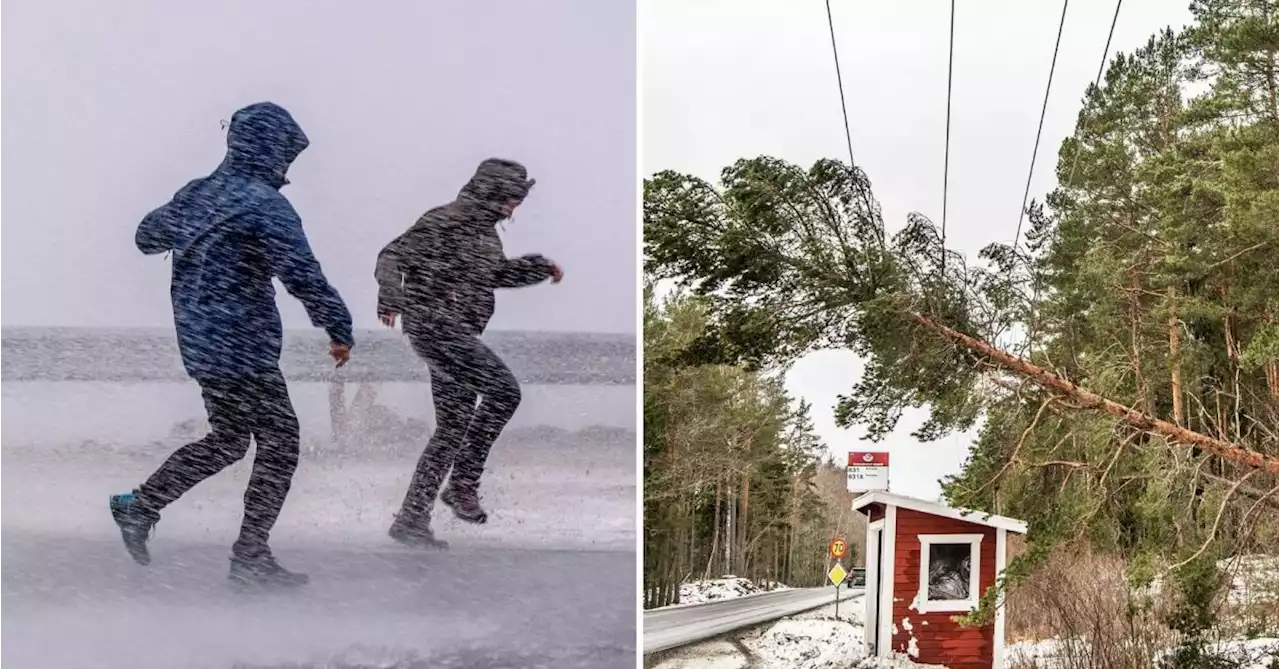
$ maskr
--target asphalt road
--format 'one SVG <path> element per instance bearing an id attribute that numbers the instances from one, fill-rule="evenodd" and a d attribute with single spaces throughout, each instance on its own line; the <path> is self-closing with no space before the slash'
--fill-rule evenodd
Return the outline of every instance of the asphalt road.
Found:
<path id="1" fill-rule="evenodd" d="M 494 667 L 634 668 L 635 639 L 634 594 L 635 553 L 621 551 L 464 549 L 424 553 L 399 547 L 391 542 L 343 543 L 318 539 L 277 544 L 276 552 L 283 565 L 310 573 L 311 584 L 290 593 L 237 593 L 226 584 L 228 546 L 164 534 L 163 524 L 152 544 L 154 561 L 148 569 L 132 564 L 117 540 L 5 529 L 3 533 L 3 664 L 6 669 L 136 669 L 143 667 L 324 669 L 394 669 Z"/>
<path id="2" fill-rule="evenodd" d="M 834 587 L 820 587 L 777 591 L 704 604 L 672 607 L 645 611 L 643 617 L 643 652 L 647 654 L 669 649 L 708 639 L 722 634 L 828 605 L 835 600 Z M 843 588 L 839 590 L 841 602 L 863 595 L 864 588 Z"/>

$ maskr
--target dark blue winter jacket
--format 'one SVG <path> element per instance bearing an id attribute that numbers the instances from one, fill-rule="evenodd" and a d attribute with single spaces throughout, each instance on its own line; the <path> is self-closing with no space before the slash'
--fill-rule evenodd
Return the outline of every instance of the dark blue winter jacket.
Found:
<path id="1" fill-rule="evenodd" d="M 272 277 L 279 278 L 286 290 L 303 303 L 313 325 L 323 328 L 334 343 L 353 344 L 351 315 L 337 291 L 328 282 L 310 248 L 297 213 L 278 190 L 289 182 L 284 178 L 290 164 L 309 145 L 305 134 L 286 110 L 272 103 L 258 103 L 237 111 L 232 118 L 227 133 L 228 150 L 224 161 L 211 175 L 188 183 L 165 205 L 147 215 L 136 230 L 136 245 L 145 255 L 172 251 L 171 299 L 181 356 L 188 374 L 197 380 L 230 378 L 278 368 L 282 342 L 282 327 Z"/>

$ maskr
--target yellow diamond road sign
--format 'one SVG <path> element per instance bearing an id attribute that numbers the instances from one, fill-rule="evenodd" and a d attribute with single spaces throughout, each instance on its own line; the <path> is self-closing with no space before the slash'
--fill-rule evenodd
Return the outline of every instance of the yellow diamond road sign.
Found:
<path id="1" fill-rule="evenodd" d="M 838 563 L 836 563 L 827 574 L 833 584 L 838 587 L 846 577 L 847 573 L 843 567 Z"/>

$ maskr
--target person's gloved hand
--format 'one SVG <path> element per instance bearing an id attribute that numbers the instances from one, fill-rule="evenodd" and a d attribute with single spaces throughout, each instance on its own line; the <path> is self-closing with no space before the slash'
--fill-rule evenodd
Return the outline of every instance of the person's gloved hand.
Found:
<path id="1" fill-rule="evenodd" d="M 346 365 L 349 360 L 350 354 L 350 346 L 336 342 L 330 342 L 330 355 L 335 361 L 335 368 L 340 368 Z"/>

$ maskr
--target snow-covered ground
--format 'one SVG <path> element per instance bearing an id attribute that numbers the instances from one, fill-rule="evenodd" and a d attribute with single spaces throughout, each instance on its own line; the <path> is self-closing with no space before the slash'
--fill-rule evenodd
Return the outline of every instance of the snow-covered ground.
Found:
<path id="1" fill-rule="evenodd" d="M 1227 577 L 1226 604 L 1233 606 L 1255 604 L 1272 604 L 1273 609 L 1280 589 L 1280 557 L 1273 555 L 1242 555 L 1236 557 L 1224 559 L 1217 562 L 1217 568 Z M 1163 591 L 1163 578 L 1157 577 L 1140 593 L 1153 598 L 1160 596 Z"/>
<path id="2" fill-rule="evenodd" d="M 799 669 L 845 669 L 852 661 L 864 656 L 863 629 L 861 625 L 834 619 L 809 618 L 805 619 L 783 619 L 768 627 L 752 644 L 754 652 L 765 667 L 793 667 Z"/>
<path id="3" fill-rule="evenodd" d="M 691 582 L 680 585 L 680 605 L 691 605 L 724 600 L 778 590 L 789 589 L 785 585 L 773 582 L 757 582 L 729 575 L 716 579 Z"/>
<path id="4" fill-rule="evenodd" d="M 1280 638 L 1259 638 L 1258 639 L 1229 641 L 1215 644 L 1211 652 L 1217 657 L 1232 661 L 1240 669 L 1273 669 L 1280 660 Z"/>
<path id="5" fill-rule="evenodd" d="M 864 609 L 861 597 L 841 602 L 837 609 L 834 604 L 723 638 L 684 647 L 667 653 L 657 662 L 651 665 L 650 669 L 815 669 L 931 669 L 933 665 L 914 664 L 906 657 L 884 658 L 869 658 L 865 657 L 862 614 Z"/>
<path id="6" fill-rule="evenodd" d="M 590 456 L 584 449 L 568 445 L 541 453 L 564 463 L 523 462 L 522 445 L 500 440 L 492 455 L 493 463 L 482 484 L 483 501 L 490 512 L 490 523 L 481 527 L 458 522 L 440 504 L 436 510 L 436 531 L 455 545 L 509 549 L 545 549 L 635 550 L 635 484 L 625 463 Z M 129 491 L 163 461 L 163 454 L 104 462 L 84 454 L 39 458 L 16 454 L 4 443 L 3 532 L 22 531 L 114 539 L 118 533 L 105 510 L 109 494 Z M 380 543 L 404 494 L 416 457 L 377 461 L 308 462 L 304 456 L 273 536 L 282 544 L 319 535 L 331 543 L 364 545 Z M 168 539 L 199 540 L 229 545 L 235 540 L 243 510 L 241 500 L 252 466 L 248 458 L 198 486 L 167 510 L 156 530 L 158 551 Z M 635 599 L 628 593 L 628 606 Z"/>
<path id="7" fill-rule="evenodd" d="M 915 664 L 911 658 L 902 656 L 889 659 L 864 658 L 863 649 L 862 605 L 860 601 L 841 603 L 838 620 L 832 606 L 706 641 L 665 651 L 648 660 L 650 669 L 734 669 L 778 667 L 808 669 L 902 669 L 935 666 Z M 1224 599 L 1228 611 L 1251 611 L 1250 621 L 1256 621 L 1258 612 L 1267 610 L 1276 615 L 1277 565 L 1276 556 L 1252 555 L 1222 561 L 1218 566 L 1229 579 Z M 1062 669 L 1078 666 L 1082 652 L 1074 652 L 1068 640 L 1054 639 L 1009 644 L 1006 655 L 1008 665 L 1015 669 Z M 1280 658 L 1280 641 L 1274 638 L 1222 641 L 1209 650 L 1233 669 L 1273 669 Z M 715 580 L 686 584 L 682 589 L 680 606 L 759 594 L 759 586 L 731 576 Z M 1239 625 L 1224 625 L 1226 635 L 1237 634 L 1246 628 L 1243 616 Z M 1146 591 L 1153 596 L 1159 592 L 1159 582 Z M 1151 657 L 1150 664 L 1156 666 L 1160 657 Z"/>
<path id="8" fill-rule="evenodd" d="M 1228 576 L 1227 603 L 1232 606 L 1250 604 L 1269 604 L 1274 608 L 1280 586 L 1280 558 L 1273 555 L 1245 555 L 1235 558 L 1222 560 L 1217 563 L 1218 568 Z"/>
<path id="9" fill-rule="evenodd" d="M 1272 669 L 1280 655 L 1280 640 L 1273 638 L 1261 638 L 1249 640 L 1236 640 L 1217 643 L 1210 650 L 1211 654 L 1237 669 Z M 1073 642 L 1061 639 L 1051 639 L 1016 643 L 1008 646 L 1007 657 L 1012 665 L 1021 669 L 1056 669 L 1076 665 L 1068 662 L 1064 656 L 1069 652 Z M 1153 665 L 1160 658 L 1152 658 Z"/>
<path id="10" fill-rule="evenodd" d="M 633 667 L 635 648 L 635 473 L 634 404 L 615 411 L 602 396 L 556 387 L 530 387 L 513 429 L 495 446 L 482 490 L 491 521 L 481 528 L 460 523 L 438 510 L 436 532 L 452 543 L 449 552 L 424 554 L 400 548 L 385 536 L 422 444 L 368 444 L 334 450 L 330 434 L 324 384 L 290 384 L 303 429 L 304 450 L 294 485 L 273 535 L 273 548 L 284 565 L 310 573 L 312 584 L 286 596 L 245 597 L 225 588 L 227 557 L 242 515 L 242 496 L 251 464 L 248 458 L 198 487 L 165 511 L 152 542 L 153 565 L 142 569 L 128 560 L 106 508 L 108 494 L 130 490 L 188 436 L 186 427 L 202 417 L 198 390 L 186 383 L 56 384 L 4 383 L 3 455 L 3 666 L 48 669 L 172 667 L 326 669 L 449 667 Z M 398 413 L 429 418 L 428 405 L 410 401 L 426 394 L 406 384 Z M 628 404 L 635 396 L 623 390 L 612 397 Z"/>

